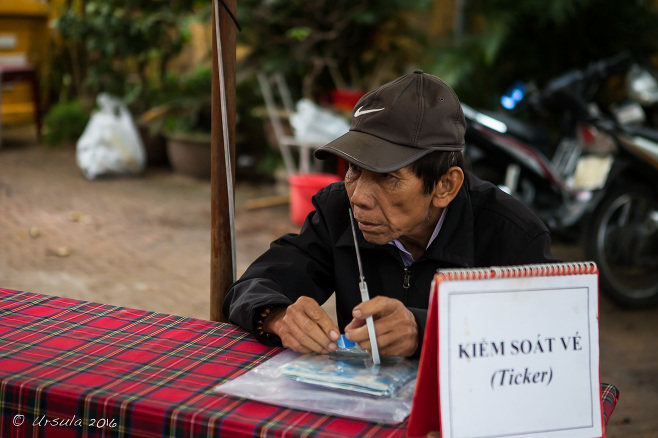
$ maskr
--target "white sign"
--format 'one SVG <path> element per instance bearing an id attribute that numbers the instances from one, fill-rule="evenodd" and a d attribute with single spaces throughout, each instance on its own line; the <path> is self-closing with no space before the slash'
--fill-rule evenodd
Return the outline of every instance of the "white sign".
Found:
<path id="1" fill-rule="evenodd" d="M 534 437 L 589 438 L 602 436 L 599 369 L 598 288 L 596 275 L 568 275 L 564 276 L 491 279 L 473 281 L 444 281 L 438 287 L 438 324 L 440 409 L 442 438 Z"/>

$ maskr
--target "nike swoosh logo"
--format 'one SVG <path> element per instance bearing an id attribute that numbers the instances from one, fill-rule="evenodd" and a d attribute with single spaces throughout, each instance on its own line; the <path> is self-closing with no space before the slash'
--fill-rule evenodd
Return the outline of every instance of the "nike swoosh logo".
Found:
<path id="1" fill-rule="evenodd" d="M 360 106 L 354 114 L 354 116 L 355 118 L 365 114 L 381 111 L 385 109 L 386 108 L 372 109 L 366 110 L 362 110 L 363 106 Z"/>

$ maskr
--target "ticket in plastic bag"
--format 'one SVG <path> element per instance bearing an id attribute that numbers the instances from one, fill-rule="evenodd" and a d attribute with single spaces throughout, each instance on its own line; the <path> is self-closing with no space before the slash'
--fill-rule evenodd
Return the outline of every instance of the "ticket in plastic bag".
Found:
<path id="1" fill-rule="evenodd" d="M 390 357 L 382 358 L 380 366 L 373 366 L 372 358 L 368 353 L 357 346 L 345 348 L 339 346 L 339 350 L 330 354 L 305 354 L 291 361 L 280 366 L 279 371 L 283 377 L 301 382 L 340 390 L 353 391 L 379 397 L 389 397 L 406 384 L 415 378 L 417 374 L 417 362 L 398 357 Z"/>

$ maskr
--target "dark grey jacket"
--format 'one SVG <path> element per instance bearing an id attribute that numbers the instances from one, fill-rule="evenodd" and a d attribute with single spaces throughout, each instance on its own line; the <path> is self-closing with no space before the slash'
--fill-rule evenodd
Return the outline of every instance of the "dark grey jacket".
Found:
<path id="1" fill-rule="evenodd" d="M 416 317 L 422 344 L 430 292 L 430 284 L 437 268 L 478 267 L 554 262 L 551 252 L 549 230 L 524 204 L 470 173 L 466 182 L 450 205 L 439 234 L 422 256 L 405 270 L 397 248 L 392 245 L 378 245 L 367 242 L 357 228 L 364 273 L 371 297 L 382 295 L 400 300 Z M 314 211 L 309 214 L 299 234 L 287 234 L 272 243 L 269 250 L 257 259 L 228 291 L 223 308 L 230 321 L 255 334 L 254 322 L 260 309 L 275 304 L 289 305 L 302 295 L 312 297 L 322 305 L 335 290 L 338 324 L 341 331 L 352 319 L 352 310 L 360 301 L 358 269 L 348 213 L 349 203 L 344 183 L 338 182 L 321 189 L 313 198 Z M 259 337 L 260 342 L 275 345 L 281 341 Z"/>

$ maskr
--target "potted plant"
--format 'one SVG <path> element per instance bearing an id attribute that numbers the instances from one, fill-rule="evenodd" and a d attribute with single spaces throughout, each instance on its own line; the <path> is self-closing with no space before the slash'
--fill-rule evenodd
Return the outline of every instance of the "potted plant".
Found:
<path id="1" fill-rule="evenodd" d="M 184 2 L 127 2 L 123 0 L 87 0 L 80 2 L 60 2 L 53 25 L 57 33 L 51 52 L 51 63 L 53 68 L 49 70 L 48 83 L 57 85 L 58 101 L 80 100 L 84 107 L 92 107 L 99 92 L 106 92 L 119 97 L 126 103 L 133 114 L 143 140 L 149 164 L 161 164 L 166 161 L 161 137 L 157 131 L 148 125 L 140 115 L 150 108 L 161 103 L 159 99 L 172 60 L 180 53 L 191 37 L 188 24 L 207 8 L 200 1 Z"/>
<path id="2" fill-rule="evenodd" d="M 44 144 L 49 147 L 53 147 L 65 144 L 74 145 L 83 132 L 90 118 L 90 111 L 78 100 L 58 102 L 51 107 L 44 119 L 44 124 L 45 132 L 43 138 Z"/>
<path id="3" fill-rule="evenodd" d="M 164 89 L 168 99 L 166 103 L 152 109 L 153 116 L 150 121 L 151 129 L 157 132 L 163 132 L 166 144 L 168 158 L 173 170 L 182 174 L 205 179 L 210 178 L 211 130 L 211 94 L 212 70 L 210 66 L 198 68 L 188 75 L 175 76 L 171 75 L 167 77 Z"/>

